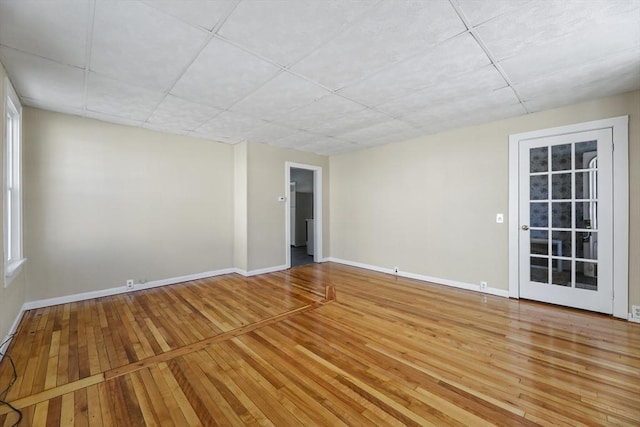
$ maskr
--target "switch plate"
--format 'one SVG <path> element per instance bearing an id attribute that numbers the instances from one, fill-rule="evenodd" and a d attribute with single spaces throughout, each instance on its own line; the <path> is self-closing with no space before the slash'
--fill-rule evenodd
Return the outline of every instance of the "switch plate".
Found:
<path id="1" fill-rule="evenodd" d="M 497 213 L 496 216 L 496 223 L 504 223 L 504 214 L 501 213 Z"/>

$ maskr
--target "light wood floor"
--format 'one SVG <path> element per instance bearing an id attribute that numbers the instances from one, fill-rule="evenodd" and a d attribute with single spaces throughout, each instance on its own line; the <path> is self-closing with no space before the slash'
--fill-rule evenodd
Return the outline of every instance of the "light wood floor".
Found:
<path id="1" fill-rule="evenodd" d="M 251 278 L 232 275 L 30 311 L 23 320 L 8 353 L 15 359 L 19 377 L 6 398 L 23 411 L 22 426 L 77 425 L 105 426 L 170 425 L 264 425 L 287 426 L 310 425 L 334 426 L 345 425 L 506 425 L 640 425 L 640 325 L 600 315 L 452 289 L 326 262 Z M 5 406 L 0 406 L 0 426 L 11 426 L 17 417 Z M 6 357 L 0 366 L 0 391 L 11 377 Z"/>

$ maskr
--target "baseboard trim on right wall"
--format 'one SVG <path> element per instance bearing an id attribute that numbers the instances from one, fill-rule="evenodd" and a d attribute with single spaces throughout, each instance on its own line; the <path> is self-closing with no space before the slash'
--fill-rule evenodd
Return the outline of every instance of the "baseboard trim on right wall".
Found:
<path id="1" fill-rule="evenodd" d="M 458 288 L 501 297 L 508 298 L 509 294 L 508 290 L 493 288 L 489 287 L 483 291 L 480 289 L 480 285 L 471 284 L 457 281 L 429 276 L 413 273 L 401 271 L 396 273 L 393 269 L 376 266 L 358 262 L 341 259 L 339 258 L 330 257 L 323 260 L 365 269 L 417 280 L 437 284 Z"/>

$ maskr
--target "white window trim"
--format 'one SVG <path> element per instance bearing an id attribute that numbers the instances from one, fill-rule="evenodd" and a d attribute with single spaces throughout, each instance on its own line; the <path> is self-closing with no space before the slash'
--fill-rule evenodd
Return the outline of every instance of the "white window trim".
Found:
<path id="1" fill-rule="evenodd" d="M 18 188 L 19 200 L 17 207 L 16 217 L 18 221 L 19 233 L 19 253 L 17 257 L 9 261 L 6 260 L 6 255 L 9 251 L 7 238 L 9 230 L 8 218 L 9 218 L 7 194 L 6 187 L 3 189 L 4 239 L 3 245 L 4 249 L 4 288 L 8 287 L 15 277 L 21 272 L 26 260 L 23 255 L 23 239 L 22 197 L 22 107 L 19 98 L 16 93 L 8 78 L 5 78 L 4 85 L 4 91 L 5 95 L 4 104 L 4 114 L 2 120 L 6 120 L 11 102 L 18 115 L 18 128 L 17 130 L 19 143 L 17 149 L 14 147 L 14 154 L 17 158 L 18 170 L 18 174 L 14 188 Z M 6 128 L 3 137 L 4 162 L 3 177 L 5 181 L 7 178 L 8 162 L 12 161 L 8 155 L 8 131 Z M 3 188 L 7 182 L 3 181 Z"/>

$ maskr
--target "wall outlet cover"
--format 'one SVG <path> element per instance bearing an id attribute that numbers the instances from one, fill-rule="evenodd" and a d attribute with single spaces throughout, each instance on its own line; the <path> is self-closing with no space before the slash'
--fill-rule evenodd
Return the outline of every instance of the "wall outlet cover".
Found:
<path id="1" fill-rule="evenodd" d="M 636 319 L 640 319 L 640 305 L 632 305 L 632 317 Z"/>

